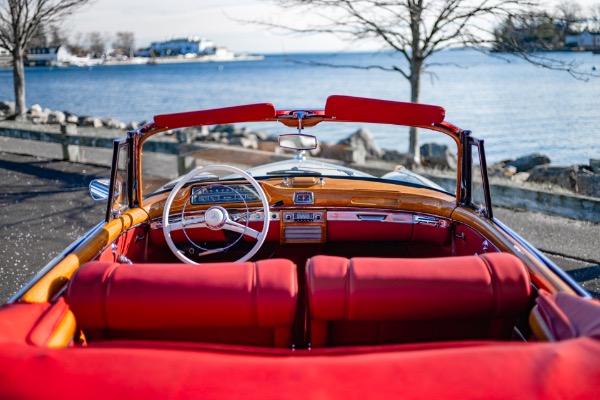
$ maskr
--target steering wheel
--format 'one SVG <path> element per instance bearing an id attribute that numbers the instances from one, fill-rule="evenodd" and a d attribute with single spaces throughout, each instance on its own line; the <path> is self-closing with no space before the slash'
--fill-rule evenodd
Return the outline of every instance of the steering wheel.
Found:
<path id="1" fill-rule="evenodd" d="M 265 192 L 257 181 L 251 175 L 240 169 L 225 165 L 213 165 L 196 168 L 187 174 L 175 185 L 165 203 L 163 215 L 163 232 L 167 243 L 172 252 L 182 261 L 189 264 L 200 264 L 187 257 L 175 244 L 170 233 L 176 230 L 184 230 L 188 228 L 202 227 L 214 230 L 227 230 L 240 233 L 240 237 L 245 234 L 257 240 L 254 246 L 242 257 L 235 262 L 243 262 L 248 260 L 257 252 L 264 242 L 268 232 L 270 217 L 269 206 Z M 180 189 L 193 178 L 200 174 L 215 171 L 226 171 L 244 178 L 251 184 L 256 191 L 262 203 L 264 216 L 262 228 L 260 232 L 249 227 L 232 220 L 224 207 L 214 206 L 209 207 L 202 216 L 186 219 L 184 215 L 185 211 L 185 206 L 181 213 L 181 221 L 170 223 L 169 218 L 171 207 Z M 238 241 L 224 247 L 213 249 L 204 249 L 193 242 L 186 233 L 186 237 L 194 246 L 204 250 L 196 255 L 201 256 L 223 252 Z M 249 220 L 249 211 L 246 204 L 247 223 Z"/>

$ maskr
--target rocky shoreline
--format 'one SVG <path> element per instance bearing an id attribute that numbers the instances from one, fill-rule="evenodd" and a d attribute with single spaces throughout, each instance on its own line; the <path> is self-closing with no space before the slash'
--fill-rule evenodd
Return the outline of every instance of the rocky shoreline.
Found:
<path id="1" fill-rule="evenodd" d="M 591 159 L 588 165 L 554 166 L 546 155 L 536 153 L 514 159 L 506 160 L 488 166 L 488 174 L 492 182 L 499 182 L 519 186 L 534 186 L 544 190 L 568 192 L 591 197 L 600 197 L 600 159 Z M 436 143 L 426 143 L 421 146 L 421 165 L 417 165 L 409 155 L 393 150 L 381 149 L 369 131 L 362 128 L 336 143 L 321 142 L 318 149 L 311 151 L 311 156 L 333 159 L 355 166 L 362 165 L 377 165 L 391 170 L 399 166 L 420 172 L 452 175 L 457 167 L 457 159 L 448 146 Z M 277 144 L 277 137 L 261 131 L 254 131 L 247 128 L 230 125 L 216 125 L 212 127 L 185 128 L 176 132 L 178 141 L 185 143 L 205 142 L 217 144 L 234 146 L 277 153 L 284 152 Z M 25 120 L 19 123 L 43 126 L 53 130 L 58 126 L 63 133 L 75 134 L 78 128 L 120 131 L 130 131 L 144 125 L 147 121 L 132 121 L 127 123 L 111 118 L 103 118 L 92 116 L 79 116 L 66 111 L 54 111 L 36 104 L 27 111 Z M 13 102 L 4 101 L 0 103 L 0 119 L 9 120 L 14 117 L 15 107 Z"/>

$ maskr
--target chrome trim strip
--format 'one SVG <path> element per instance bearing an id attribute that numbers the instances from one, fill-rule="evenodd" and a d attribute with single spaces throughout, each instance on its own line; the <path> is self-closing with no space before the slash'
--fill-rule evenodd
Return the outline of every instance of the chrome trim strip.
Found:
<path id="1" fill-rule="evenodd" d="M 327 211 L 326 216 L 327 221 L 374 221 L 405 224 L 413 224 L 413 216 L 411 213 L 382 211 Z"/>
<path id="2" fill-rule="evenodd" d="M 69 247 L 59 254 L 44 267 L 31 279 L 8 300 L 6 304 L 10 304 L 16 302 L 21 297 L 44 276 L 57 264 L 86 240 L 96 233 L 105 225 L 105 221 L 102 221 L 93 228 L 70 245 Z"/>
<path id="3" fill-rule="evenodd" d="M 569 286 L 577 293 L 584 298 L 592 298 L 592 296 L 569 275 L 528 242 L 499 220 L 493 217 L 493 221 L 506 233 L 518 242 L 522 246 L 557 275 Z"/>

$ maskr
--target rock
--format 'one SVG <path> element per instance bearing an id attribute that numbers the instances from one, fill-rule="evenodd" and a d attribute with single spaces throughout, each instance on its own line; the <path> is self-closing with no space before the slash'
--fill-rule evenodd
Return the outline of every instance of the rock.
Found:
<path id="1" fill-rule="evenodd" d="M 33 117 L 37 117 L 42 115 L 43 114 L 43 110 L 41 106 L 38 104 L 33 104 L 29 110 L 29 114 Z"/>
<path id="2" fill-rule="evenodd" d="M 271 138 L 268 132 L 260 131 L 254 131 L 253 134 L 261 141 L 270 141 Z M 277 140 L 278 139 L 274 140 L 277 141 Z"/>
<path id="3" fill-rule="evenodd" d="M 551 160 L 546 156 L 542 154 L 536 153 L 521 157 L 520 157 L 513 161 L 508 162 L 504 165 L 509 166 L 513 166 L 517 168 L 517 172 L 524 172 L 529 171 L 535 167 L 541 165 L 550 164 Z"/>
<path id="4" fill-rule="evenodd" d="M 504 161 L 492 165 L 488 167 L 487 171 L 489 177 L 497 177 L 504 178 L 511 177 L 517 173 L 516 167 L 512 166 L 507 166 Z"/>
<path id="5" fill-rule="evenodd" d="M 553 185 L 573 191 L 577 193 L 577 177 L 578 167 L 574 166 L 567 167 L 543 165 L 539 165 L 530 170 L 530 176 L 527 181 L 530 182 L 535 182 L 545 184 Z"/>
<path id="6" fill-rule="evenodd" d="M 109 119 L 102 120 L 103 125 L 108 128 L 111 129 L 120 129 L 125 130 L 127 127 L 124 123 L 113 118 L 109 118 Z"/>
<path id="7" fill-rule="evenodd" d="M 589 166 L 590 164 L 590 168 L 594 173 L 599 174 L 600 174 L 600 159 L 590 159 Z"/>
<path id="8" fill-rule="evenodd" d="M 48 114 L 47 123 L 50 124 L 62 124 L 66 123 L 66 117 L 64 113 L 60 111 L 52 111 Z"/>
<path id="9" fill-rule="evenodd" d="M 82 126 L 87 126 L 96 128 L 100 128 L 104 126 L 101 119 L 96 117 L 91 117 L 81 116 L 83 117 L 79 117 L 79 125 Z"/>
<path id="10" fill-rule="evenodd" d="M 14 114 L 16 111 L 16 106 L 15 102 L 5 101 L 1 101 L 0 104 L 0 111 L 7 115 Z"/>
<path id="11" fill-rule="evenodd" d="M 352 162 L 361 164 L 365 162 L 367 158 L 381 158 L 384 154 L 383 150 L 379 147 L 372 135 L 367 129 L 361 128 L 351 135 L 337 143 L 339 145 L 347 145 L 352 149 L 353 153 L 352 159 L 356 160 Z"/>
<path id="12" fill-rule="evenodd" d="M 63 111 L 63 114 L 64 112 L 66 118 L 65 122 L 68 123 L 78 124 L 79 122 L 79 117 L 75 114 L 72 113 L 68 111 Z"/>
<path id="13" fill-rule="evenodd" d="M 235 126 L 231 124 L 219 124 L 217 125 L 216 125 L 212 128 L 212 132 L 217 132 L 229 134 L 233 134 L 236 130 Z"/>
<path id="14" fill-rule="evenodd" d="M 335 144 L 321 143 L 319 146 L 320 151 L 319 153 L 319 157 L 341 160 L 350 163 L 354 162 L 354 153 L 352 149 L 349 145 L 343 144 Z"/>
<path id="15" fill-rule="evenodd" d="M 126 128 L 128 131 L 137 130 L 139 127 L 138 123 L 134 121 L 131 121 L 126 127 Z"/>
<path id="16" fill-rule="evenodd" d="M 511 176 L 510 177 L 511 180 L 518 182 L 524 182 L 528 180 L 531 174 L 528 172 L 518 172 L 520 173 L 516 173 Z"/>
<path id="17" fill-rule="evenodd" d="M 456 156 L 450 150 L 448 146 L 436 143 L 425 143 L 420 148 L 422 166 L 447 170 L 456 170 L 457 166 L 457 161 Z"/>
<path id="18" fill-rule="evenodd" d="M 399 165 L 403 166 L 409 169 L 413 169 L 415 166 L 414 158 L 406 153 L 401 153 L 395 150 L 385 150 L 382 159 L 385 161 L 392 162 Z"/>

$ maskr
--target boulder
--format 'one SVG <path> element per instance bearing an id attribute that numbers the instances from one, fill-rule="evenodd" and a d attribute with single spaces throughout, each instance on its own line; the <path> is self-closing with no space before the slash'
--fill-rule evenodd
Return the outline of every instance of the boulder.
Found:
<path id="1" fill-rule="evenodd" d="M 81 116 L 83 117 L 79 117 L 79 125 L 82 126 L 87 126 L 95 128 L 99 128 L 103 127 L 102 119 L 95 117 Z"/>
<path id="2" fill-rule="evenodd" d="M 335 159 L 350 163 L 354 162 L 354 153 L 352 149 L 349 145 L 343 144 L 337 144 L 321 143 L 319 146 L 320 151 L 319 156 L 325 158 Z"/>
<path id="3" fill-rule="evenodd" d="M 516 167 L 512 166 L 506 166 L 506 161 L 501 161 L 503 162 L 496 163 L 492 165 L 487 167 L 488 177 L 496 177 L 505 178 L 514 176 L 517 172 Z"/>
<path id="4" fill-rule="evenodd" d="M 212 128 L 212 132 L 217 132 L 229 134 L 233 134 L 236 130 L 235 126 L 231 124 L 219 124 L 217 125 L 216 125 Z"/>
<path id="5" fill-rule="evenodd" d="M 367 158 L 381 158 L 384 154 L 383 150 L 379 147 L 372 135 L 367 129 L 361 128 L 347 138 L 341 140 L 336 144 L 341 145 L 349 146 L 353 152 L 352 158 L 356 164 L 364 164 Z"/>
<path id="6" fill-rule="evenodd" d="M 0 112 L 1 112 L 6 115 L 10 115 L 15 113 L 16 111 L 16 106 L 15 102 L 5 101 L 1 101 L 0 104 Z"/>
<path id="7" fill-rule="evenodd" d="M 541 165 L 550 164 L 551 160 L 546 156 L 542 154 L 536 153 L 521 157 L 520 157 L 513 161 L 510 161 L 505 164 L 507 166 L 512 166 L 517 168 L 517 172 L 524 172 L 532 170 L 535 166 Z"/>
<path id="8" fill-rule="evenodd" d="M 401 153 L 395 150 L 384 150 L 384 153 L 382 157 L 383 161 L 391 162 L 405 167 L 412 170 L 415 166 L 414 158 L 406 153 Z"/>
<path id="9" fill-rule="evenodd" d="M 66 117 L 64 113 L 60 111 L 52 111 L 48 114 L 47 123 L 50 124 L 62 124 L 66 123 Z"/>
<path id="10" fill-rule="evenodd" d="M 435 143 L 427 143 L 420 146 L 421 162 L 424 167 L 436 168 L 444 170 L 456 170 L 457 166 L 457 157 L 452 153 L 447 145 Z"/>
<path id="11" fill-rule="evenodd" d="M 63 114 L 64 112 L 66 118 L 65 122 L 67 123 L 78 124 L 79 122 L 79 117 L 75 114 L 72 113 L 68 111 L 63 111 Z"/>
<path id="12" fill-rule="evenodd" d="M 42 115 L 43 114 L 43 110 L 41 106 L 39 104 L 35 104 L 33 105 L 32 105 L 28 112 L 29 113 L 31 117 L 37 117 Z"/>
<path id="13" fill-rule="evenodd" d="M 130 131 L 138 129 L 139 127 L 138 123 L 134 121 L 131 121 L 126 127 L 127 130 Z"/>
<path id="14" fill-rule="evenodd" d="M 109 119 L 102 120 L 103 125 L 106 127 L 110 129 L 120 129 L 125 130 L 128 126 L 122 122 L 117 120 L 113 118 L 109 118 Z"/>
<path id="15" fill-rule="evenodd" d="M 553 185 L 576 192 L 577 192 L 577 180 L 578 166 L 573 166 L 565 167 L 561 166 L 539 165 L 530 170 L 530 175 L 527 181 L 545 184 Z"/>

